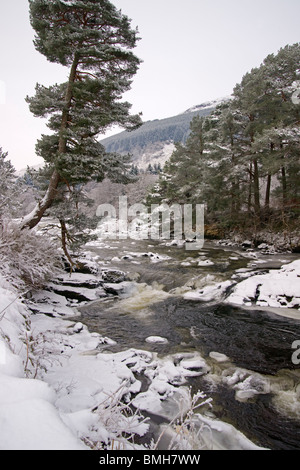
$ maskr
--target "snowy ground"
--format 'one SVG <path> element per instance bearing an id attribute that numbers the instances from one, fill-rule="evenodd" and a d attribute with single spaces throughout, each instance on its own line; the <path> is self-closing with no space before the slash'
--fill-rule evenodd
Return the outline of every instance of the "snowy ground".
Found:
<path id="1" fill-rule="evenodd" d="M 144 449 L 147 444 L 135 443 L 149 432 L 149 422 L 143 416 L 143 412 L 154 413 L 171 421 L 181 416 L 194 405 L 186 382 L 188 377 L 209 373 L 209 366 L 199 354 L 183 354 L 159 359 L 155 353 L 132 349 L 116 353 L 109 352 L 109 347 L 113 342 L 108 338 L 89 331 L 81 322 L 71 319 L 77 313 L 76 304 L 66 300 L 63 294 L 67 288 L 89 301 L 101 298 L 105 293 L 103 283 L 99 283 L 99 273 L 63 276 L 59 284 L 55 284 L 56 292 L 44 291 L 36 292 L 29 308 L 5 280 L 0 277 L 0 449 L 37 449 L 88 450 L 92 448 L 101 449 Z M 187 298 L 209 300 L 223 297 L 231 285 L 232 291 L 225 301 L 236 304 L 291 308 L 300 314 L 300 259 L 263 275 L 255 275 L 214 285 L 182 294 Z M 255 445 L 231 426 L 214 419 L 209 410 L 209 397 L 203 397 L 200 392 L 198 398 L 208 410 L 206 414 L 193 416 L 196 431 L 192 437 L 193 444 L 178 432 L 178 426 L 167 426 L 163 431 L 165 445 L 175 438 L 176 445 L 190 448 L 192 444 L 205 449 L 257 449 Z M 222 378 L 236 388 L 238 399 L 245 399 L 256 391 L 248 372 L 235 370 L 232 375 Z M 220 364 L 229 359 L 213 351 L 210 358 Z M 148 380 L 148 388 L 142 392 L 141 375 Z M 147 342 L 164 342 L 166 338 L 148 337 Z M 106 282 L 106 288 L 117 286 L 113 283 Z"/>
<path id="2" fill-rule="evenodd" d="M 185 354 L 158 359 L 157 355 L 146 351 L 132 349 L 117 353 L 109 353 L 110 339 L 89 331 L 81 322 L 68 320 L 68 315 L 74 314 L 74 309 L 67 305 L 64 297 L 49 291 L 38 292 L 32 301 L 33 314 L 2 277 L 0 283 L 0 433 L 0 449 L 10 450 L 25 449 L 77 450 L 102 449 L 146 449 L 143 445 L 134 443 L 138 437 L 145 435 L 149 428 L 149 423 L 142 415 L 143 411 L 157 414 L 171 421 L 181 416 L 192 406 L 193 400 L 186 385 L 186 378 L 207 373 L 208 366 L 199 354 Z M 208 415 L 196 419 L 197 432 L 193 436 L 194 445 L 210 448 L 256 449 L 254 445 L 233 427 L 213 419 Z M 184 440 L 176 427 L 168 426 L 162 432 L 161 442 L 179 441 L 184 448 L 190 448 L 191 444 L 184 434 Z M 141 392 L 141 382 L 135 377 L 138 372 L 148 379 L 150 385 L 146 391 Z M 209 399 L 199 392 L 198 400 L 209 408 Z M 160 342 L 166 339 L 158 337 L 148 337 L 148 342 Z M 86 275 L 87 282 L 94 282 L 96 278 Z M 80 282 L 84 281 L 84 275 L 80 275 Z"/>

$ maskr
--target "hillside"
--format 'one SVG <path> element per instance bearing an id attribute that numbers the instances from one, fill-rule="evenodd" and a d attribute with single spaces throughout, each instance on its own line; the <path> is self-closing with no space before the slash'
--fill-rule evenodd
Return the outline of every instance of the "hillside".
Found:
<path id="1" fill-rule="evenodd" d="M 163 119 L 158 119 L 146 122 L 137 130 L 130 132 L 125 131 L 101 140 L 108 152 L 117 152 L 121 154 L 132 154 L 133 163 L 142 169 L 146 169 L 149 164 L 160 163 L 163 165 L 173 152 L 175 142 L 185 142 L 190 130 L 190 123 L 194 116 L 198 115 L 203 116 L 209 115 L 218 104 L 229 98 L 222 98 L 197 105 L 176 116 Z"/>
<path id="2" fill-rule="evenodd" d="M 146 170 L 149 164 L 161 163 L 161 167 L 169 159 L 174 149 L 174 142 L 180 142 L 184 143 L 190 131 L 190 123 L 194 116 L 198 115 L 203 116 L 209 115 L 220 102 L 230 99 L 226 97 L 203 103 L 192 107 L 177 116 L 145 122 L 140 128 L 135 131 L 130 132 L 124 131 L 117 134 L 101 140 L 101 142 L 109 152 L 117 152 L 121 154 L 132 154 L 132 163 L 142 170 Z M 113 183 L 107 179 L 100 183 L 90 182 L 86 187 L 86 193 L 94 202 L 90 207 L 85 210 L 90 214 L 94 214 L 98 205 L 103 203 L 118 204 L 118 196 L 126 194 L 130 204 L 141 202 L 144 198 L 147 192 L 155 183 L 158 177 L 157 175 L 147 173 L 140 174 L 137 182 L 127 185 Z M 24 194 L 20 210 L 20 216 L 27 214 L 35 205 L 35 197 L 30 186 Z M 24 176 L 26 169 L 17 172 L 18 177 Z M 38 169 L 42 165 L 37 165 L 33 168 Z"/>

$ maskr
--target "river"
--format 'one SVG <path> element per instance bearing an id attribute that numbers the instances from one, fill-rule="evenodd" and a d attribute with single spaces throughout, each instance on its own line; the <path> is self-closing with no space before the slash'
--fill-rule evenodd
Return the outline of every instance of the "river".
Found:
<path id="1" fill-rule="evenodd" d="M 109 337 L 117 343 L 109 349 L 116 352 L 131 348 L 136 348 L 155 352 L 161 357 L 177 353 L 199 352 L 209 365 L 210 373 L 189 379 L 193 391 L 202 390 L 212 399 L 214 417 L 231 424 L 257 445 L 276 450 L 300 449 L 300 418 L 299 405 L 300 383 L 300 367 L 293 364 L 291 360 L 293 341 L 300 339 L 300 321 L 280 314 L 284 309 L 243 308 L 224 303 L 224 293 L 202 300 L 183 297 L 185 293 L 196 287 L 201 289 L 210 284 L 229 282 L 225 292 L 230 291 L 230 284 L 236 279 L 248 272 L 261 272 L 277 268 L 300 257 L 292 254 L 260 254 L 256 257 L 253 253 L 234 246 L 220 246 L 207 241 L 201 251 L 186 251 L 183 246 L 174 246 L 151 241 L 127 240 L 91 243 L 89 248 L 104 266 L 126 272 L 128 281 L 120 284 L 122 288 L 118 295 L 92 302 L 80 308 L 82 319 L 89 329 Z M 150 336 L 167 338 L 167 343 L 148 343 L 145 339 Z M 227 356 L 227 361 L 214 361 L 212 351 Z M 247 380 L 251 386 L 244 388 Z"/>

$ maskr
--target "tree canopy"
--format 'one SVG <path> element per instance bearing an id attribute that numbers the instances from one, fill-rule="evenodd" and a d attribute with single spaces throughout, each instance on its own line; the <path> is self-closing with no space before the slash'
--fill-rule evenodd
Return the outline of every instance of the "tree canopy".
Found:
<path id="1" fill-rule="evenodd" d="M 289 224 L 294 227 L 299 222 L 300 204 L 300 102 L 293 98 L 300 87 L 300 43 L 282 48 L 277 54 L 270 54 L 259 67 L 251 70 L 233 90 L 232 99 L 219 105 L 214 112 L 205 118 L 195 117 L 191 123 L 190 134 L 185 144 L 178 144 L 170 159 L 166 164 L 158 186 L 155 190 L 156 203 L 163 199 L 172 202 L 206 204 L 207 209 L 206 218 L 207 222 L 216 223 L 225 228 L 262 227 L 271 224 L 287 228 Z M 154 201 L 150 193 L 149 202 Z"/>

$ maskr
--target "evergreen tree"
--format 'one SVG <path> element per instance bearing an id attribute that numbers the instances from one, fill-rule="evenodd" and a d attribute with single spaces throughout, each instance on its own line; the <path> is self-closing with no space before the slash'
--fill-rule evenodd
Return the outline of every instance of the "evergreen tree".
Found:
<path id="1" fill-rule="evenodd" d="M 0 222 L 5 217 L 10 217 L 14 216 L 18 208 L 19 202 L 19 198 L 21 193 L 21 189 L 17 182 L 17 178 L 15 173 L 15 169 L 12 164 L 10 160 L 7 159 L 8 153 L 3 151 L 0 146 Z"/>
<path id="2" fill-rule="evenodd" d="M 296 133 L 299 132 L 300 107 L 295 105 L 291 99 L 295 83 L 300 77 L 299 67 L 300 59 L 300 43 L 280 49 L 276 55 L 272 54 L 265 59 L 259 68 L 254 69 L 243 77 L 241 84 L 237 85 L 234 91 L 234 105 L 244 117 L 247 123 L 245 130 L 245 136 L 248 140 L 249 150 L 248 149 L 249 170 L 253 200 L 254 211 L 257 218 L 261 219 L 261 205 L 260 178 L 267 178 L 265 201 L 265 209 L 269 210 L 271 183 L 271 178 L 279 172 L 282 183 L 283 200 L 286 200 L 287 175 L 285 156 L 284 152 L 279 153 L 275 151 L 275 142 L 269 139 L 268 149 L 264 144 L 265 140 L 260 137 L 266 132 L 270 138 L 271 133 L 277 141 L 276 135 L 283 127 L 290 126 L 296 128 Z M 259 142 L 263 142 L 263 147 L 259 148 Z"/>
<path id="3" fill-rule="evenodd" d="M 200 188 L 205 179 L 204 170 L 204 131 L 203 127 L 204 119 L 196 115 L 191 122 L 190 128 L 191 130 L 185 145 L 179 143 L 175 144 L 175 149 L 168 162 L 165 163 L 164 172 L 168 177 L 163 179 L 164 183 L 164 194 L 168 201 L 172 202 L 176 202 L 181 204 L 186 203 L 200 202 L 201 196 Z"/>
<path id="4" fill-rule="evenodd" d="M 151 174 L 153 174 L 153 168 L 151 163 L 149 163 L 147 168 L 147 172 Z"/>
<path id="5" fill-rule="evenodd" d="M 280 223 L 287 227 L 287 220 L 295 221 L 299 215 L 300 171 L 299 159 L 300 149 L 300 103 L 292 99 L 300 79 L 300 43 L 282 49 L 275 55 L 268 56 L 261 65 L 247 73 L 235 88 L 231 100 L 218 106 L 215 111 L 205 118 L 196 117 L 191 123 L 189 136 L 184 144 L 177 144 L 174 152 L 165 166 L 159 181 L 148 200 L 157 203 L 161 200 L 180 203 L 205 203 L 207 207 L 206 220 L 232 228 L 252 225 L 253 230 L 267 223 Z"/>
<path id="6" fill-rule="evenodd" d="M 57 198 L 61 199 L 66 187 L 87 182 L 92 179 L 100 181 L 106 176 L 116 175 L 116 169 L 119 178 L 126 176 L 127 169 L 124 158 L 122 162 L 116 154 L 107 154 L 104 148 L 97 140 L 98 135 L 105 132 L 108 127 L 117 124 L 129 130 L 137 128 L 141 124 L 140 115 L 130 115 L 130 103 L 120 101 L 123 93 L 130 88 L 132 78 L 137 71 L 140 61 L 131 51 L 135 46 L 138 39 L 136 30 L 131 28 L 129 18 L 124 15 L 108 0 L 29 0 L 31 24 L 36 34 L 34 47 L 51 62 L 61 64 L 69 69 L 69 80 L 65 83 L 47 87 L 37 84 L 35 96 L 27 99 L 32 113 L 38 117 L 48 117 L 48 127 L 52 130 L 52 135 L 43 135 L 37 144 L 37 154 L 43 157 L 50 173 L 48 186 L 44 196 L 38 203 L 34 211 L 24 219 L 23 226 L 33 228 Z"/>

